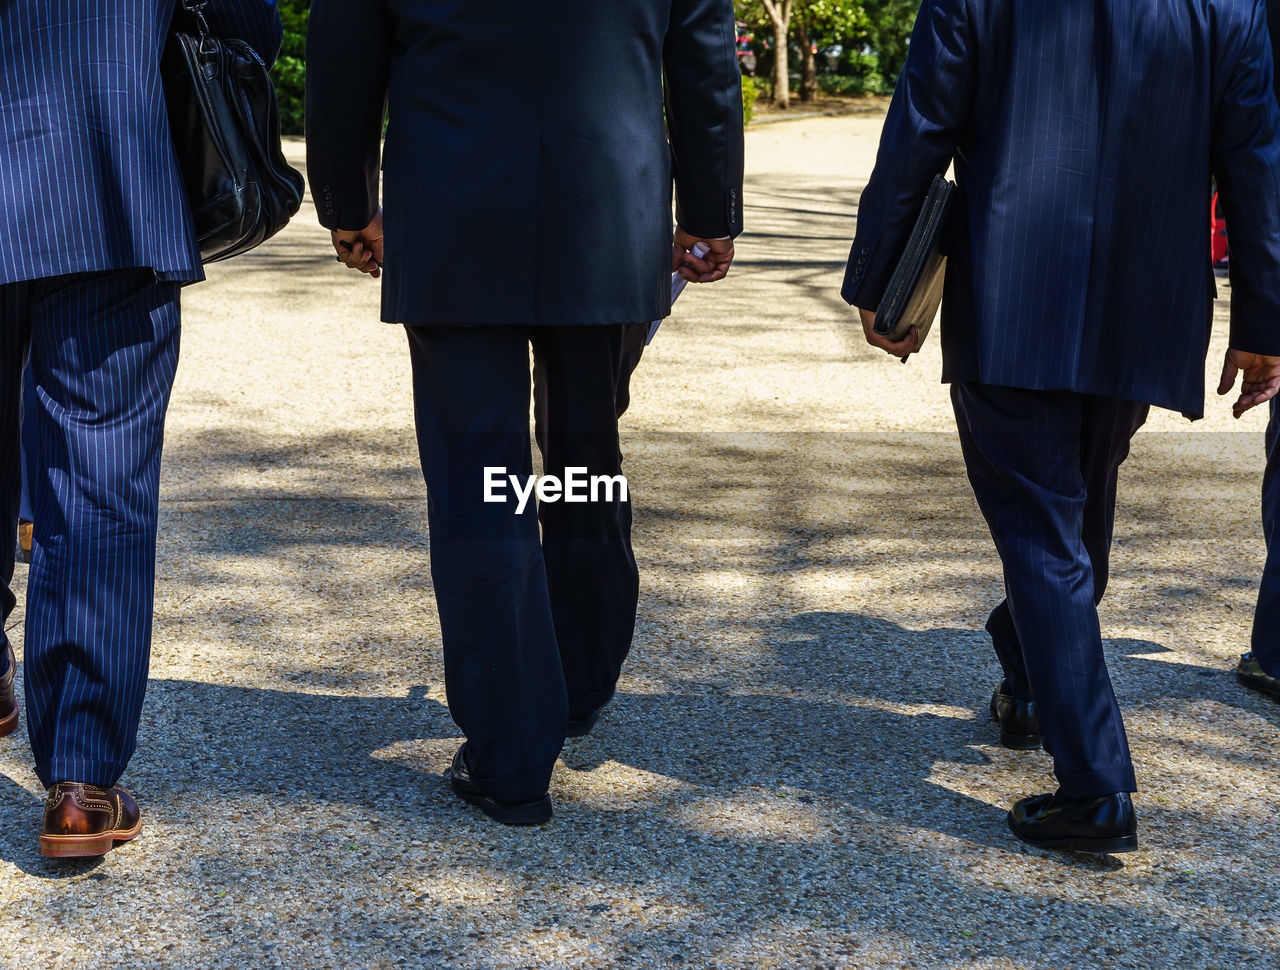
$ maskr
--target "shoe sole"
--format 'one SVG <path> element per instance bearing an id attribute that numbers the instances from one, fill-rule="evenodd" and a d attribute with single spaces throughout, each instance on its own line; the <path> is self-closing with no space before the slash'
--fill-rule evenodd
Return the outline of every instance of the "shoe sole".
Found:
<path id="1" fill-rule="evenodd" d="M 1267 697 L 1276 702 L 1280 702 L 1280 696 L 1268 688 L 1260 685 L 1252 681 L 1244 675 L 1237 673 L 1237 682 L 1248 689 L 1263 696 Z"/>
<path id="2" fill-rule="evenodd" d="M 141 833 L 141 819 L 137 824 L 130 830 L 117 831 L 100 835 L 77 836 L 73 835 L 52 835 L 40 834 L 39 841 L 41 854 L 46 857 L 59 858 L 94 857 L 105 855 L 119 844 L 133 840 Z"/>
<path id="3" fill-rule="evenodd" d="M 613 700 L 615 695 L 611 694 L 609 698 L 601 704 L 585 718 L 568 721 L 566 732 L 566 738 L 580 738 L 589 735 L 597 727 Z"/>
<path id="4" fill-rule="evenodd" d="M 1040 749 L 1043 745 L 1043 739 L 1041 735 L 1028 735 L 1016 734 L 1002 730 L 1000 736 L 1001 744 L 1008 749 L 1024 751 Z"/>
<path id="5" fill-rule="evenodd" d="M 599 716 L 593 719 L 576 722 L 570 721 L 566 731 L 566 738 L 580 738 L 590 735 L 599 721 Z"/>
<path id="6" fill-rule="evenodd" d="M 1034 847 L 1044 849 L 1064 849 L 1093 854 L 1115 854 L 1131 852 L 1138 850 L 1138 840 L 1136 835 L 1131 835 L 1107 839 L 1077 838 L 1039 840 L 1027 837 L 1016 828 L 1011 817 L 1007 817 L 1008 826 L 1015 836 L 1023 842 Z"/>
<path id="7" fill-rule="evenodd" d="M 1002 729 L 1000 736 L 1002 746 L 1012 750 L 1035 750 L 1043 747 L 1043 736 L 1038 734 L 1032 735 L 1016 734 Z M 989 708 L 992 720 L 998 724 L 999 720 L 994 697 Z"/>
<path id="8" fill-rule="evenodd" d="M 478 808 L 491 819 L 510 826 L 537 826 L 549 822 L 553 816 L 552 802 L 549 795 L 533 801 L 520 803 L 502 803 L 490 797 L 470 791 L 460 786 L 456 779 L 450 776 L 450 784 L 455 794 L 464 801 Z"/>
<path id="9" fill-rule="evenodd" d="M 19 720 L 19 713 L 16 707 L 13 711 L 0 722 L 0 738 L 5 737 L 12 733 L 17 728 Z"/>

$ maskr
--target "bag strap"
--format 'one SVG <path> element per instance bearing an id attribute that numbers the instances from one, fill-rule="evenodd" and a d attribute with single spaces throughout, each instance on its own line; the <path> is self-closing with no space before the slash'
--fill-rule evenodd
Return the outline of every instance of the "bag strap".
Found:
<path id="1" fill-rule="evenodd" d="M 210 37 L 211 32 L 204 13 L 208 0 L 180 0 L 180 7 L 194 17 L 200 39 L 200 46 L 203 51 L 206 39 Z"/>

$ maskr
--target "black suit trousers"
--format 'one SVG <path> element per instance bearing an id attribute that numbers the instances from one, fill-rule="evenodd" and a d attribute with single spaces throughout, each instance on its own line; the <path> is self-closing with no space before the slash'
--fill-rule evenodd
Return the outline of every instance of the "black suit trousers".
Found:
<path id="1" fill-rule="evenodd" d="M 1012 692 L 1037 704 L 1045 740 L 1063 794 L 1077 799 L 1136 789 L 1125 729 L 1105 663 L 1097 606 L 1107 582 L 1118 470 L 1129 452 L 1131 438 L 1146 420 L 1149 407 L 1132 402 L 1065 391 L 1038 391 L 971 383 L 952 384 L 952 395 L 968 475 L 1002 561 L 1007 599 L 995 609 L 987 625 Z"/>
<path id="2" fill-rule="evenodd" d="M 1280 401 L 1273 399 L 1271 403 L 1271 417 L 1266 436 L 1267 464 L 1263 482 L 1262 515 L 1267 555 L 1253 626 L 1251 650 L 1264 670 L 1273 676 L 1280 676 Z"/>
<path id="3" fill-rule="evenodd" d="M 581 326 L 407 326 L 413 366 L 417 436 L 428 491 L 432 573 L 443 636 L 446 687 L 451 714 L 468 739 L 468 765 L 495 798 L 516 802 L 542 796 L 564 740 L 567 720 L 584 716 L 612 695 L 632 640 L 638 595 L 638 573 L 630 542 L 630 499 L 618 491 L 590 502 L 529 501 L 522 513 L 509 481 L 500 489 L 486 484 L 498 476 L 516 475 L 523 483 L 533 471 L 529 429 L 529 349 L 532 344 L 535 435 L 543 460 L 543 474 L 564 479 L 568 468 L 583 468 L 590 477 L 621 475 L 618 418 L 627 405 L 629 376 L 638 360 L 646 324 Z"/>

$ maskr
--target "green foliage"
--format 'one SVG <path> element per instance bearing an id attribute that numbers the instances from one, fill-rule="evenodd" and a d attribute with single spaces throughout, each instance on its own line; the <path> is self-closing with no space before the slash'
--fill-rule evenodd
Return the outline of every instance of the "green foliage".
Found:
<path id="1" fill-rule="evenodd" d="M 871 25 L 871 20 L 866 8 L 872 4 L 844 0 L 795 0 L 793 8 L 793 21 L 799 21 L 803 23 L 811 43 L 821 47 L 865 37 Z"/>
<path id="2" fill-rule="evenodd" d="M 877 9 L 871 20 L 869 43 L 878 56 L 881 72 L 895 83 L 905 61 L 910 34 L 913 27 L 918 7 L 918 0 L 879 0 L 876 4 Z"/>
<path id="3" fill-rule="evenodd" d="M 280 55 L 271 72 L 272 79 L 276 86 L 280 106 L 282 131 L 286 134 L 303 134 L 304 125 L 305 55 L 305 41 L 309 12 L 310 0 L 278 0 L 278 6 L 284 28 L 284 38 Z"/>
<path id="4" fill-rule="evenodd" d="M 892 87 L 886 88 L 884 79 L 880 74 L 872 72 L 856 76 L 833 74 L 818 74 L 817 81 L 819 90 L 824 94 L 845 96 L 854 95 L 891 93 Z"/>
<path id="5" fill-rule="evenodd" d="M 744 116 L 744 122 L 750 124 L 753 119 L 755 104 L 760 95 L 760 82 L 755 78 L 744 75 L 742 79 L 742 89 Z"/>
<path id="6" fill-rule="evenodd" d="M 829 94 L 890 94 L 906 55 L 907 45 L 919 0 L 793 0 L 792 32 L 802 28 L 810 43 L 824 49 L 838 44 L 843 47 L 836 74 L 818 75 L 819 90 Z M 280 100 L 282 130 L 287 134 L 302 134 L 304 126 L 305 40 L 311 0 L 277 0 L 284 28 L 282 52 L 271 72 Z M 756 29 L 757 77 L 743 79 L 744 116 L 749 123 L 758 97 L 772 98 L 771 68 L 773 52 L 764 50 L 764 41 L 772 38 L 769 16 L 760 0 L 735 0 L 739 18 Z"/>
<path id="7" fill-rule="evenodd" d="M 792 72 L 798 71 L 798 38 L 806 36 L 810 44 L 822 50 L 838 45 L 843 48 L 837 71 L 839 75 L 859 79 L 861 83 L 828 81 L 819 89 L 833 93 L 891 93 L 905 58 L 909 39 L 920 0 L 793 0 L 789 33 L 791 49 L 789 59 Z M 766 5 L 760 0 L 735 0 L 736 16 L 754 30 L 758 74 L 770 77 L 774 54 L 763 45 L 772 44 L 773 27 Z M 782 5 L 774 1 L 775 10 Z"/>

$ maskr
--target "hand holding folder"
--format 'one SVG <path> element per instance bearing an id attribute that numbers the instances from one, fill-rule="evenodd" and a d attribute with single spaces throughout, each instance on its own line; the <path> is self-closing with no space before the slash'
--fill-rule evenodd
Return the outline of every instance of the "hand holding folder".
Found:
<path id="1" fill-rule="evenodd" d="M 914 350 L 918 350 L 929 331 L 940 307 L 943 293 L 947 258 L 945 248 L 947 228 L 956 186 L 938 174 L 933 180 L 905 249 L 890 279 L 875 315 L 874 333 L 891 342 L 901 342 L 915 328 L 917 336 Z M 904 363 L 911 356 L 909 352 L 901 358 Z"/>

